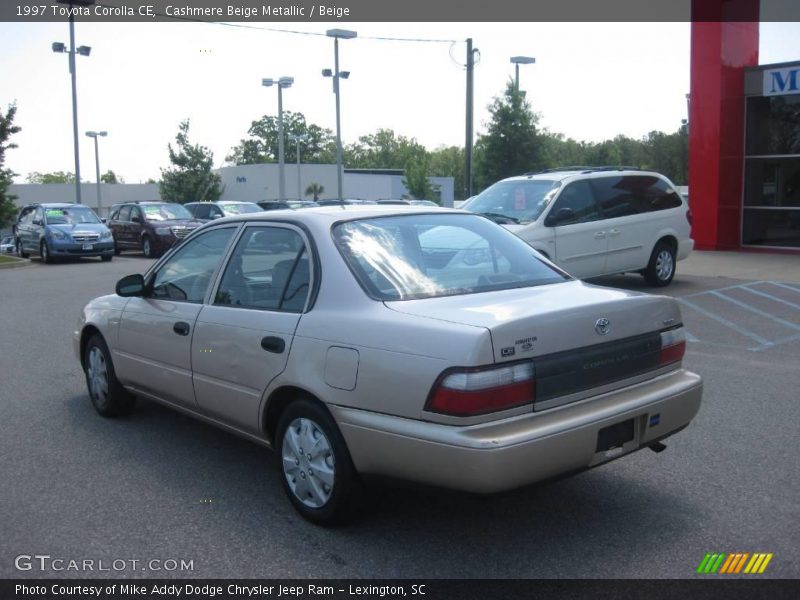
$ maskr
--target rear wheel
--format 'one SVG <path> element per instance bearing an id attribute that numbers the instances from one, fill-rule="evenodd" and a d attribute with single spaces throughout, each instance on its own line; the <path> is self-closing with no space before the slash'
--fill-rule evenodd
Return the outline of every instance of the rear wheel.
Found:
<path id="1" fill-rule="evenodd" d="M 668 285 L 673 279 L 675 272 L 675 251 L 673 245 L 665 241 L 660 241 L 656 245 L 652 253 L 647 267 L 643 272 L 644 279 L 650 285 L 658 287 L 662 287 Z"/>
<path id="2" fill-rule="evenodd" d="M 295 509 L 305 518 L 320 525 L 333 525 L 352 519 L 362 505 L 363 487 L 351 459 L 344 440 L 331 416 L 323 406 L 311 399 L 301 399 L 289 404 L 278 422 L 275 448 L 281 464 L 283 487 Z"/>
<path id="3" fill-rule="evenodd" d="M 84 368 L 90 399 L 97 412 L 104 417 L 117 417 L 128 413 L 135 407 L 135 397 L 125 390 L 117 379 L 106 343 L 99 334 L 95 334 L 89 340 L 84 351 Z"/>

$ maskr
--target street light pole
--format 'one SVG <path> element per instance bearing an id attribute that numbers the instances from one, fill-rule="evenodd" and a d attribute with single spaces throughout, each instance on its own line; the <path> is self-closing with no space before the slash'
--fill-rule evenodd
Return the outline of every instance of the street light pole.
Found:
<path id="1" fill-rule="evenodd" d="M 510 58 L 510 62 L 515 65 L 515 91 L 519 93 L 519 64 L 535 64 L 535 58 L 526 56 L 515 56 Z"/>
<path id="2" fill-rule="evenodd" d="M 337 179 L 338 199 L 343 200 L 343 167 L 341 135 L 340 110 L 340 95 L 339 82 L 340 78 L 348 79 L 350 72 L 339 70 L 338 39 L 351 39 L 357 37 L 357 32 L 343 29 L 331 29 L 326 32 L 326 36 L 334 38 L 334 50 L 335 58 L 334 71 L 332 74 L 328 68 L 323 71 L 323 76 L 333 76 L 333 90 L 335 95 L 336 115 L 336 137 Z"/>
<path id="3" fill-rule="evenodd" d="M 296 143 L 297 163 L 297 188 L 298 200 L 302 200 L 301 187 L 300 156 L 300 143 L 308 141 L 309 135 L 307 134 L 298 135 L 294 134 L 289 134 L 289 139 Z"/>
<path id="4" fill-rule="evenodd" d="M 285 200 L 285 171 L 284 144 L 282 106 L 282 89 L 290 87 L 294 81 L 293 77 L 284 76 L 276 80 L 269 78 L 262 79 L 262 85 L 266 87 L 276 85 L 278 90 L 278 152 L 279 174 L 279 201 Z"/>
<path id="5" fill-rule="evenodd" d="M 69 14 L 69 24 L 70 46 L 68 50 L 63 43 L 58 42 L 52 43 L 52 51 L 62 53 L 68 53 L 69 68 L 71 80 L 74 155 L 75 169 L 76 203 L 81 204 L 81 182 L 80 169 L 77 101 L 76 64 L 75 53 L 88 57 L 92 48 L 87 46 L 75 47 L 74 14 L 73 5 L 84 6 L 94 5 L 94 0 L 57 0 L 61 4 L 68 4 L 70 9 Z"/>
<path id="6" fill-rule="evenodd" d="M 96 174 L 97 206 L 97 211 L 100 215 L 101 207 L 101 185 L 99 161 L 99 154 L 98 137 L 106 137 L 108 132 L 104 131 L 97 132 L 93 131 L 86 131 L 85 135 L 94 139 L 96 162 Z"/>

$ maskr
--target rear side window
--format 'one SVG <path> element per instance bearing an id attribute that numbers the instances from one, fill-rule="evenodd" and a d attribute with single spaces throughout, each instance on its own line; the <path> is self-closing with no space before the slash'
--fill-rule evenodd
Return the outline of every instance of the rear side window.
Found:
<path id="1" fill-rule="evenodd" d="M 118 220 L 123 221 L 130 221 L 131 206 L 130 205 L 124 206 L 119 210 L 118 216 Z"/>
<path id="2" fill-rule="evenodd" d="M 642 195 L 640 207 L 642 212 L 646 212 L 663 210 L 680 207 L 682 203 L 680 196 L 664 181 L 658 178 L 651 178 L 655 180 L 642 190 Z"/>
<path id="3" fill-rule="evenodd" d="M 640 177 L 626 177 L 617 176 L 592 179 L 591 184 L 604 218 L 608 219 L 638 214 L 640 211 L 636 191 L 641 186 Z"/>

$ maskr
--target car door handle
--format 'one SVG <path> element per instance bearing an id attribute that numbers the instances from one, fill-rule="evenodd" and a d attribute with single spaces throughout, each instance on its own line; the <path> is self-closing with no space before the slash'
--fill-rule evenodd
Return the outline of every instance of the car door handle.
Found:
<path id="1" fill-rule="evenodd" d="M 190 331 L 190 325 L 185 322 L 176 322 L 173 327 L 173 330 L 176 334 L 184 336 L 188 335 Z"/>
<path id="2" fill-rule="evenodd" d="M 604 232 L 605 231 L 595 232 L 594 237 L 596 239 L 601 239 L 606 237 L 606 233 Z"/>
<path id="3" fill-rule="evenodd" d="M 285 340 L 279 337 L 269 336 L 262 338 L 261 345 L 264 350 L 278 354 L 282 353 L 285 349 Z"/>
<path id="4" fill-rule="evenodd" d="M 620 230 L 614 229 L 613 229 L 609 231 L 609 235 L 612 237 L 618 236 L 620 234 Z"/>

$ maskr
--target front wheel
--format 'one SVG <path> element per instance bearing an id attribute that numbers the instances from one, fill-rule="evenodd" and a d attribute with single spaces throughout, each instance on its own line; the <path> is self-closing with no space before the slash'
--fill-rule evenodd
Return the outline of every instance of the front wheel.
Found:
<path id="1" fill-rule="evenodd" d="M 84 370 L 88 389 L 91 401 L 97 412 L 104 417 L 117 417 L 128 413 L 134 408 L 135 399 L 117 380 L 107 345 L 99 334 L 94 334 L 88 342 L 84 351 Z"/>
<path id="2" fill-rule="evenodd" d="M 155 258 L 155 252 L 153 247 L 152 242 L 148 236 L 145 236 L 142 241 L 142 246 L 144 255 L 148 258 Z"/>
<path id="3" fill-rule="evenodd" d="M 675 251 L 672 245 L 664 241 L 659 241 L 653 250 L 647 267 L 643 272 L 644 279 L 650 285 L 658 287 L 663 287 L 669 285 L 673 278 L 675 273 L 675 264 L 676 262 Z"/>
<path id="4" fill-rule="evenodd" d="M 50 252 L 47 242 L 44 239 L 41 243 L 40 252 L 41 259 L 43 263 L 49 264 L 53 264 L 53 258 Z"/>
<path id="5" fill-rule="evenodd" d="M 281 416 L 278 424 L 275 448 L 280 457 L 283 487 L 295 509 L 307 520 L 322 525 L 333 525 L 352 519 L 360 508 L 363 495 L 362 484 L 354 467 L 344 440 L 329 413 L 318 403 L 308 399 L 301 399 L 290 404 Z"/>

